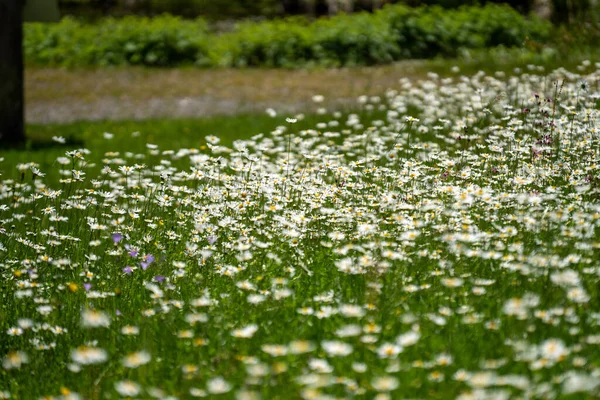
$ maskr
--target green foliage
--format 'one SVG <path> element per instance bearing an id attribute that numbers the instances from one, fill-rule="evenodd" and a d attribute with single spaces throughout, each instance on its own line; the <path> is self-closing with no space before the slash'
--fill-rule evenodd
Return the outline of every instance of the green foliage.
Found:
<path id="1" fill-rule="evenodd" d="M 239 23 L 232 32 L 220 35 L 210 34 L 203 20 L 187 21 L 168 16 L 153 18 L 128 17 L 120 20 L 108 19 L 96 25 L 86 25 L 68 18 L 56 25 L 27 24 L 25 32 L 25 50 L 28 63 L 42 65 L 106 65 L 139 64 L 153 66 L 167 66 L 191 64 L 202 66 L 264 67 L 335 66 L 374 65 L 409 58 L 429 58 L 437 56 L 455 56 L 460 49 L 478 49 L 503 45 L 509 47 L 521 45 L 525 39 L 543 40 L 549 37 L 550 27 L 548 23 L 536 18 L 527 19 L 508 6 L 488 4 L 484 7 L 463 7 L 453 10 L 446 10 L 438 6 L 411 8 L 402 5 L 390 6 L 371 14 L 365 13 L 342 15 L 310 22 L 303 18 L 289 18 L 271 21 Z"/>
<path id="2" fill-rule="evenodd" d="M 397 2 L 408 5 L 412 7 L 415 7 L 423 5 L 435 5 L 447 8 L 457 8 L 461 6 L 465 6 L 484 5 L 492 3 L 508 4 L 513 8 L 524 14 L 526 14 L 532 11 L 534 7 L 535 0 L 397 0 Z"/>
<path id="3" fill-rule="evenodd" d="M 318 21 L 314 26 L 314 33 L 315 43 L 313 47 L 318 59 L 322 60 L 324 64 L 330 64 L 338 66 L 345 65 L 368 65 L 388 63 L 399 58 L 399 52 L 397 44 L 391 39 L 389 26 L 383 14 L 379 13 L 372 15 L 363 13 L 351 16 L 341 16 L 327 20 L 325 19 Z"/>
<path id="4" fill-rule="evenodd" d="M 329 66 L 368 65 L 385 63 L 404 58 L 429 58 L 437 56 L 455 56 L 460 48 L 475 49 L 503 45 L 508 47 L 521 45 L 525 39 L 543 40 L 550 35 L 550 25 L 540 19 L 527 19 L 508 6 L 490 4 L 485 7 L 463 7 L 456 10 L 445 10 L 440 7 L 424 7 L 415 9 L 399 5 L 387 7 L 373 14 L 361 13 L 350 15 L 341 15 L 307 24 L 305 20 L 290 19 L 268 22 L 242 24 L 232 33 L 221 36 L 220 41 L 227 50 L 223 64 L 233 66 L 268 66 L 283 67 L 310 64 Z"/>
<path id="5" fill-rule="evenodd" d="M 293 18 L 279 20 L 269 21 L 258 23 L 243 23 L 238 25 L 234 32 L 219 36 L 216 52 L 221 65 L 238 67 L 253 66 L 282 67 L 293 67 L 297 65 L 306 63 L 313 58 L 311 46 L 312 41 L 309 22 L 305 19 Z"/>
<path id="6" fill-rule="evenodd" d="M 81 65 L 126 65 L 169 66 L 193 63 L 206 64 L 207 53 L 207 24 L 201 19 L 190 21 L 167 15 L 154 18 L 126 17 L 122 19 L 109 18 L 96 25 L 88 25 L 71 18 L 65 18 L 58 24 L 26 24 L 24 42 L 26 59 L 32 63 L 44 65 L 64 65 L 68 66 Z"/>
<path id="7" fill-rule="evenodd" d="M 462 7 L 456 10 L 449 11 L 437 6 L 428 8 L 426 14 L 415 9 L 400 7 L 389 8 L 389 21 L 391 32 L 401 49 L 403 58 L 430 58 L 438 55 L 449 56 L 456 56 L 460 49 L 476 49 L 493 47 L 501 45 L 508 46 L 520 46 L 526 38 L 537 40 L 542 40 L 548 37 L 550 33 L 548 24 L 538 19 L 526 19 L 509 7 L 501 5 L 489 5 L 485 7 Z"/>

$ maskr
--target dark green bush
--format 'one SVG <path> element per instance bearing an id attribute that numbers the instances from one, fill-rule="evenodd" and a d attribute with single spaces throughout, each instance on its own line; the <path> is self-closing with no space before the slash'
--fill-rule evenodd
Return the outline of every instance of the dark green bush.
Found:
<path id="1" fill-rule="evenodd" d="M 484 7 L 465 7 L 449 10 L 437 6 L 416 8 L 399 5 L 389 6 L 372 14 L 364 13 L 337 16 L 310 22 L 304 18 L 289 18 L 271 21 L 239 23 L 232 32 L 220 35 L 210 34 L 204 20 L 189 21 L 170 16 L 152 18 L 128 17 L 121 19 L 107 19 L 98 24 L 89 25 L 67 18 L 56 24 L 26 24 L 24 44 L 27 62 L 40 65 L 119 65 L 123 64 L 157 66 L 194 65 L 202 66 L 273 67 L 373 65 L 409 58 L 428 58 L 438 56 L 455 56 L 460 49 L 479 49 L 502 45 L 508 47 L 521 45 L 526 38 L 542 41 L 549 37 L 550 31 L 549 23 L 536 19 L 527 19 L 508 6 L 488 4 Z"/>

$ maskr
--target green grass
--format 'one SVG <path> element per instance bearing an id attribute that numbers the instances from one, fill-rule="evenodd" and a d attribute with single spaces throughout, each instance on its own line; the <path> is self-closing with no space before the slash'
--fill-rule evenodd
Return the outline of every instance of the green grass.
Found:
<path id="1" fill-rule="evenodd" d="M 65 147 L 3 152 L 0 164 L 0 396 L 21 399 L 42 397 L 99 399 L 110 398 L 305 398 L 542 398 L 591 399 L 600 396 L 599 315 L 600 161 L 598 68 L 582 65 L 585 74 L 564 77 L 562 72 L 546 76 L 521 74 L 510 81 L 482 75 L 404 83 L 391 87 L 385 98 L 365 98 L 356 113 L 309 115 L 301 121 L 252 115 L 201 120 L 87 123 L 28 127 L 33 147 L 57 135 L 72 140 Z"/>
<path id="2" fill-rule="evenodd" d="M 155 144 L 162 149 L 194 148 L 206 152 L 206 136 L 217 135 L 224 146 L 231 146 L 235 140 L 249 139 L 252 135 L 269 134 L 279 126 L 286 125 L 285 119 L 296 115 L 281 115 L 273 117 L 261 112 L 261 114 L 244 114 L 232 116 L 215 116 L 206 118 L 186 119 L 165 119 L 114 121 L 83 121 L 65 124 L 29 124 L 26 128 L 27 143 L 25 145 L 25 151 L 17 149 L 5 149 L 2 154 L 5 163 L 11 165 L 27 163 L 34 158 L 42 170 L 48 171 L 50 179 L 57 180 L 56 168 L 56 158 L 65 155 L 66 151 L 75 148 L 83 148 L 92 149 L 100 155 L 115 149 L 124 149 L 120 152 L 141 153 L 145 152 L 147 143 Z M 296 127 L 307 129 L 325 118 L 316 114 L 302 114 L 303 118 L 297 123 Z M 382 117 L 382 112 L 358 110 L 358 113 L 363 116 Z M 4 176 L 19 180 L 20 173 L 15 169 L 4 172 Z M 52 137 L 63 137 L 67 143 L 62 144 L 55 141 Z M 105 133 L 114 134 L 113 138 L 109 141 L 104 138 Z M 347 115 L 349 111 L 344 111 L 341 115 Z"/>
<path id="3" fill-rule="evenodd" d="M 197 148 L 205 146 L 204 136 L 212 135 L 218 131 L 229 145 L 237 138 L 243 137 L 244 127 L 248 127 L 258 133 L 273 128 L 273 119 L 265 115 L 255 115 L 253 116 L 238 116 L 234 118 L 222 117 L 203 119 L 175 120 L 164 119 L 160 120 L 126 121 L 78 122 L 67 124 L 59 124 L 27 125 L 26 132 L 28 141 L 26 145 L 27 151 L 15 150 L 7 150 L 2 153 L 5 161 L 12 164 L 29 162 L 32 158 L 36 159 L 42 169 L 52 171 L 57 157 L 63 156 L 67 150 L 76 147 L 81 148 L 96 149 L 101 154 L 116 149 L 126 149 L 130 152 L 144 152 L 147 143 L 154 143 L 161 146 L 175 149 L 184 147 Z M 104 139 L 104 133 L 114 133 L 114 139 L 111 144 Z M 64 145 L 52 140 L 54 136 L 63 137 L 68 142 Z M 171 132 L 166 136 L 164 132 Z"/>
<path id="4" fill-rule="evenodd" d="M 131 143 L 131 133 L 140 132 L 140 140 L 134 140 L 132 151 L 139 151 L 143 150 L 147 142 L 158 144 L 162 147 L 167 146 L 174 148 L 187 147 L 199 147 L 205 144 L 204 136 L 218 134 L 227 145 L 231 145 L 234 140 L 246 137 L 250 132 L 263 133 L 271 132 L 278 123 L 285 122 L 285 117 L 273 118 L 265 114 L 252 114 L 250 115 L 221 116 L 199 119 L 168 119 L 90 122 L 86 121 L 67 124 L 35 124 L 27 126 L 27 134 L 33 146 L 40 145 L 45 142 L 53 143 L 52 136 L 62 136 L 71 141 L 80 141 L 86 146 L 94 147 L 99 145 L 108 146 L 103 133 L 107 132 L 115 134 L 115 142 L 109 146 L 122 147 Z M 164 134 L 169 131 L 169 135 Z"/>

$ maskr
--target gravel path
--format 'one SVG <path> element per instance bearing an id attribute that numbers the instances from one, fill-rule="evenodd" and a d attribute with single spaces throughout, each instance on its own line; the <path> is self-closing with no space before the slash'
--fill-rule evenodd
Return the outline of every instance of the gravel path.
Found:
<path id="1" fill-rule="evenodd" d="M 266 102 L 262 101 L 250 102 L 234 99 L 221 99 L 205 96 L 170 98 L 155 97 L 143 101 L 104 96 L 92 102 L 83 102 L 76 99 L 65 99 L 55 102 L 36 102 L 27 106 L 26 111 L 26 119 L 27 123 L 45 124 L 50 123 L 67 123 L 82 120 L 96 121 L 103 120 L 137 120 L 157 118 L 196 118 L 214 115 L 231 115 L 245 113 L 263 112 L 268 108 L 274 108 L 277 112 L 294 113 L 315 110 L 314 102 L 292 100 L 285 102 Z M 345 107 L 356 102 L 356 99 L 337 99 L 326 104 L 330 107 Z"/>
<path id="2" fill-rule="evenodd" d="M 397 86 L 399 78 L 408 77 L 415 78 L 423 75 L 423 61 L 408 61 L 392 65 L 378 67 L 328 70 L 246 70 L 216 69 L 212 70 L 192 69 L 147 69 L 134 67 L 90 70 L 82 69 L 73 70 L 28 68 L 25 75 L 26 119 L 27 123 L 66 123 L 81 120 L 110 120 L 195 117 L 257 112 L 270 108 L 283 112 L 297 112 L 314 110 L 315 106 L 311 99 L 314 94 L 325 95 L 325 105 L 338 107 L 353 104 L 358 96 L 365 94 L 382 94 L 387 88 Z"/>

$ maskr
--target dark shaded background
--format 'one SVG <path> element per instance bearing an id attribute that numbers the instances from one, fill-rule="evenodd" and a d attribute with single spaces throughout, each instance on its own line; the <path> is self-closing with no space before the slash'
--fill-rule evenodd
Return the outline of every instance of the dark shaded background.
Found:
<path id="1" fill-rule="evenodd" d="M 190 18 L 202 16 L 214 19 L 222 19 L 256 17 L 265 17 L 269 18 L 288 15 L 301 15 L 320 16 L 338 12 L 371 11 L 391 3 L 403 3 L 411 6 L 430 5 L 438 5 L 449 8 L 458 7 L 462 5 L 473 5 L 491 3 L 506 3 L 525 14 L 534 11 L 534 6 L 541 1 L 531 0 L 59 0 L 63 14 L 93 19 L 105 16 L 121 16 L 130 14 L 145 15 L 149 16 L 164 13 L 168 13 Z M 568 19 L 570 14 L 575 16 L 590 6 L 590 0 L 548 0 L 549 5 L 560 11 L 559 17 Z"/>

